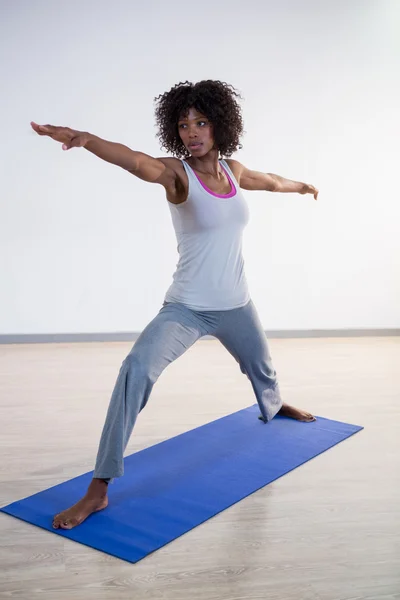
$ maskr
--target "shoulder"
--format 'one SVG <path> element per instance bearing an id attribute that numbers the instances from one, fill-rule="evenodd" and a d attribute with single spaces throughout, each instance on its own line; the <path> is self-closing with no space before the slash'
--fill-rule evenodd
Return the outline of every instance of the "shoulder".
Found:
<path id="1" fill-rule="evenodd" d="M 180 181 L 186 184 L 187 180 L 187 176 L 183 164 L 182 160 L 174 157 L 162 157 L 157 159 L 162 162 L 167 168 L 174 172 L 176 178 Z"/>
<path id="2" fill-rule="evenodd" d="M 187 179 L 186 173 L 182 162 L 180 159 L 173 157 L 162 157 L 157 159 L 165 165 L 165 167 L 173 172 L 178 179 L 185 182 Z"/>
<path id="3" fill-rule="evenodd" d="M 172 157 L 160 157 L 156 160 L 158 160 L 163 163 L 166 167 L 176 171 L 183 169 L 182 161 L 179 159 Z"/>
<path id="4" fill-rule="evenodd" d="M 183 165 L 180 159 L 173 157 L 162 157 L 157 159 L 164 164 L 166 168 L 170 170 L 173 174 L 174 184 L 172 188 L 167 190 L 167 199 L 174 204 L 179 204 L 186 199 L 188 191 L 188 179 Z"/>
<path id="5" fill-rule="evenodd" d="M 240 184 L 240 179 L 242 174 L 245 169 L 245 168 L 239 161 L 232 159 L 228 158 L 230 159 L 224 159 L 227 164 L 228 165 L 239 184 Z"/>

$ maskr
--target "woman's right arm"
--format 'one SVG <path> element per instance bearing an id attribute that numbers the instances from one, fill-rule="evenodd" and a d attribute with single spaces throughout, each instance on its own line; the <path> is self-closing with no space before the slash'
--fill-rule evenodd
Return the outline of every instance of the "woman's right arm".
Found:
<path id="1" fill-rule="evenodd" d="M 177 174 L 162 161 L 140 152 L 134 151 L 122 144 L 111 142 L 98 137 L 87 132 L 83 132 L 64 127 L 60 127 L 49 125 L 38 125 L 32 121 L 31 125 L 35 132 L 40 135 L 49 137 L 63 144 L 63 150 L 68 150 L 74 147 L 83 147 L 105 161 L 118 166 L 147 182 L 158 183 L 169 189 L 173 188 L 176 182 Z"/>

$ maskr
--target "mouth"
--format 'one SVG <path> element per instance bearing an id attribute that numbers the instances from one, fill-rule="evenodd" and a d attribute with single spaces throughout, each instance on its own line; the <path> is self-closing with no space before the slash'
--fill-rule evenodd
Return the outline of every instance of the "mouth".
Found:
<path id="1" fill-rule="evenodd" d="M 195 142 L 190 144 L 189 143 L 188 148 L 191 150 L 199 149 L 203 144 L 199 142 Z"/>

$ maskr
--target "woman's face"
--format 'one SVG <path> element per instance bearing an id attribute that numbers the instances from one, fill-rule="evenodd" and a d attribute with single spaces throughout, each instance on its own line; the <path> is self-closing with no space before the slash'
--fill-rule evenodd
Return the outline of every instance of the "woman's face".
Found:
<path id="1" fill-rule="evenodd" d="M 180 118 L 178 122 L 178 129 L 181 140 L 192 156 L 198 157 L 203 156 L 215 147 L 214 146 L 213 127 L 209 120 L 201 113 L 194 108 L 190 108 L 187 115 Z"/>

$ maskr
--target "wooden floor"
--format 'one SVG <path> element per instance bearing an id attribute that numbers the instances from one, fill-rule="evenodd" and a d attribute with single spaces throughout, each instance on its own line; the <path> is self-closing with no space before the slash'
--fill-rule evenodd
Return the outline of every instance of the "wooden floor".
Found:
<path id="1" fill-rule="evenodd" d="M 285 476 L 138 563 L 132 565 L 0 513 L 0 598 L 35 600 L 130 600 L 134 599 L 195 600 L 400 600 L 400 338 L 386 338 L 269 340 L 284 399 L 326 417 L 363 425 L 365 430 Z M 1 426 L 0 501 L 2 506 L 92 469 L 109 397 L 121 363 L 131 345 L 124 343 L 86 344 L 13 345 L 0 347 L 0 422 Z M 165 371 L 155 387 L 149 405 L 141 415 L 126 453 L 135 451 L 255 403 L 250 384 L 226 350 L 215 340 L 201 341 Z"/>

